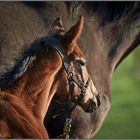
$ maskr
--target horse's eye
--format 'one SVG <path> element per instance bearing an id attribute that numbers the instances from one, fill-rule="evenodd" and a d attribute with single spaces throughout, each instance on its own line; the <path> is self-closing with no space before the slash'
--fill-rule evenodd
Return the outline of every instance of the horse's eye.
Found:
<path id="1" fill-rule="evenodd" d="M 80 60 L 79 58 L 78 62 L 81 66 L 85 66 L 86 64 L 87 63 L 83 60 Z"/>

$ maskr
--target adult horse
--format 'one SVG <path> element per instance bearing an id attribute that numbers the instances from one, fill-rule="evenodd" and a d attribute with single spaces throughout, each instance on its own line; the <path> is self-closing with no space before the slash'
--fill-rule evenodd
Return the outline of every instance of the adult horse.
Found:
<path id="1" fill-rule="evenodd" d="M 24 54 L 18 63 L 11 69 L 1 77 L 0 82 L 0 89 L 1 87 L 0 96 L 0 135 L 3 137 L 7 135 L 11 136 L 13 138 L 48 138 L 47 132 L 43 124 L 45 116 L 52 98 L 54 94 L 60 92 L 57 90 L 61 90 L 60 96 L 67 98 L 69 97 L 68 91 L 70 85 L 72 88 L 71 99 L 74 103 L 79 105 L 87 112 L 91 112 L 98 107 L 99 103 L 98 93 L 86 69 L 86 63 L 83 54 L 77 44 L 77 40 L 81 33 L 83 26 L 83 17 L 81 17 L 78 23 L 75 25 L 67 32 L 64 31 L 60 18 L 57 18 L 52 25 L 51 29 L 48 36 L 37 39 L 30 45 L 29 49 L 24 52 Z M 69 81 L 71 83 L 68 85 Z"/>
<path id="2" fill-rule="evenodd" d="M 0 5 L 0 31 L 1 29 L 0 36 L 1 47 L 0 52 L 0 74 L 6 73 L 8 69 L 12 67 L 16 63 L 15 59 L 20 59 L 20 51 L 25 43 L 31 42 L 37 35 L 45 35 L 49 28 L 49 23 L 54 17 L 61 16 L 63 20 L 65 28 L 67 28 L 75 22 L 80 15 L 85 15 L 85 25 L 81 36 L 79 42 L 81 48 L 85 55 L 90 74 L 97 89 L 101 97 L 101 104 L 98 110 L 92 113 L 88 114 L 81 110 L 81 108 L 77 106 L 73 112 L 73 122 L 71 132 L 71 138 L 82 138 L 93 137 L 99 129 L 106 116 L 111 105 L 111 100 L 110 89 L 112 76 L 114 71 L 117 66 L 133 49 L 137 47 L 140 42 L 140 29 L 139 22 L 140 24 L 139 2 L 118 2 L 114 3 L 110 2 L 23 2 L 2 2 Z M 65 114 L 59 116 L 59 118 L 50 119 L 46 121 L 46 126 L 48 129 L 51 137 L 55 137 L 62 133 L 64 123 L 65 119 Z M 54 128 L 54 123 L 57 128 L 57 132 Z M 53 107 L 53 101 L 52 104 Z"/>

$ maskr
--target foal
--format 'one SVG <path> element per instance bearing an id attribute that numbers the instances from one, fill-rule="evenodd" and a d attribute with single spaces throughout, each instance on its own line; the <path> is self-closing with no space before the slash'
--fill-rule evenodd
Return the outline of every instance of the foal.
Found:
<path id="1" fill-rule="evenodd" d="M 68 58 L 68 62 L 72 69 L 72 72 L 77 75 L 78 79 L 80 79 L 84 86 L 88 82 L 85 93 L 82 99 L 77 103 L 87 112 L 91 112 L 98 107 L 98 102 L 96 98 L 98 93 L 91 80 L 88 73 L 86 68 L 84 56 L 78 46 L 76 42 L 80 35 L 83 27 L 83 17 L 81 17 L 77 24 L 72 27 L 68 32 L 65 32 L 60 18 L 57 18 L 52 25 L 52 30 L 50 30 L 48 37 L 43 37 L 38 39 L 32 43 L 30 49 L 25 52 L 25 53 L 17 65 L 0 79 L 0 89 L 1 87 L 0 96 L 0 136 L 4 138 L 6 137 L 19 138 L 48 138 L 48 134 L 43 124 L 44 118 L 50 104 L 51 100 L 55 93 L 60 93 L 60 97 L 61 96 L 68 98 L 68 87 L 67 74 L 65 71 L 62 59 L 57 50 L 52 46 L 58 46 L 63 49 Z M 72 100 L 75 102 L 78 97 L 81 90 L 75 82 L 73 89 L 73 93 Z"/>

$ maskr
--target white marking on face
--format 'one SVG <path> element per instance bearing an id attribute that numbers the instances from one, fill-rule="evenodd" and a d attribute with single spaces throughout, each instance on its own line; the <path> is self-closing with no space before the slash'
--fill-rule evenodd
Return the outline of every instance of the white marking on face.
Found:
<path id="1" fill-rule="evenodd" d="M 94 85 L 92 80 L 90 80 L 90 83 L 86 90 L 86 91 L 83 101 L 84 103 L 88 103 L 86 102 L 90 99 L 92 99 L 95 103 L 97 106 L 97 101 L 96 97 L 98 94 L 98 93 Z"/>
<path id="2" fill-rule="evenodd" d="M 81 57 L 83 58 L 77 58 L 76 60 L 78 64 L 78 65 L 75 71 L 77 71 L 75 72 L 79 74 L 77 75 L 79 75 L 81 80 L 83 80 L 84 84 L 88 81 L 89 77 L 90 77 L 87 71 L 86 62 L 85 58 Z M 97 104 L 96 96 L 98 95 L 97 89 L 95 87 L 95 85 L 94 85 L 92 80 L 91 79 L 88 87 L 87 87 L 85 95 L 83 99 L 83 102 L 85 103 L 90 99 L 94 99 L 92 100 L 96 103 L 94 104 Z"/>

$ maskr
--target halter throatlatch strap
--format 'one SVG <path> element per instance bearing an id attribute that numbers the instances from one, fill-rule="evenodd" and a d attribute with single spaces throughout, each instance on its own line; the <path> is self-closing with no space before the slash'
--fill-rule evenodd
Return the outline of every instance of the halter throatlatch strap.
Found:
<path id="1" fill-rule="evenodd" d="M 68 65 L 68 60 L 66 56 L 66 53 L 64 49 L 59 47 L 60 46 L 52 45 L 51 43 L 47 42 L 47 45 L 55 49 L 56 49 L 59 54 L 61 58 L 66 72 L 68 76 L 67 78 L 69 83 L 69 102 L 67 104 L 67 113 L 66 120 L 64 124 L 63 133 L 62 135 L 58 136 L 58 138 L 64 138 L 68 139 L 69 138 L 69 134 L 71 129 L 71 125 L 72 121 L 71 114 L 72 111 L 70 106 L 71 106 L 72 99 L 73 93 L 73 82 L 72 77 L 73 75 L 71 67 Z"/>
<path id="2" fill-rule="evenodd" d="M 72 73 L 69 74 L 71 75 L 68 75 L 69 89 L 69 97 L 67 105 L 66 103 L 67 107 L 66 111 L 67 113 L 66 120 L 64 124 L 63 132 L 64 133 L 56 138 L 62 138 L 69 139 L 69 135 L 71 128 L 72 123 L 71 112 L 72 112 L 71 107 L 73 92 L 73 86 L 74 88 L 73 84 L 72 75 L 71 76 Z"/>

